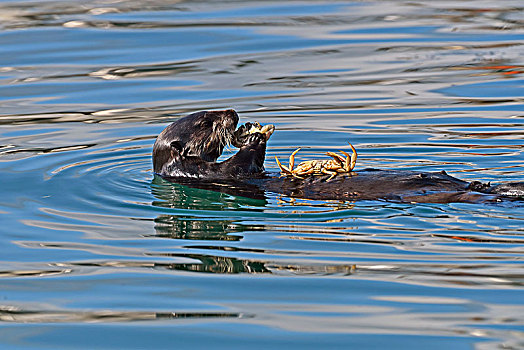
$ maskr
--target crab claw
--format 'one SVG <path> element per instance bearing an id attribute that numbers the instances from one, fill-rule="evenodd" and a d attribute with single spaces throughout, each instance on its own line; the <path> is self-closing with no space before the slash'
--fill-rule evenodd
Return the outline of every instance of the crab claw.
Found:
<path id="1" fill-rule="evenodd" d="M 326 152 L 325 154 L 333 158 L 333 159 L 341 164 L 344 164 L 346 162 L 346 158 L 343 157 L 333 152 Z M 348 156 L 346 152 L 347 157 L 349 157 L 349 154 Z"/>
<path id="2" fill-rule="evenodd" d="M 293 170 L 294 166 L 294 162 L 296 153 L 297 153 L 302 149 L 300 148 L 297 149 L 290 155 L 289 160 L 289 167 L 291 171 Z"/>
<path id="3" fill-rule="evenodd" d="M 347 173 L 348 172 L 352 171 L 356 164 L 357 157 L 357 153 L 355 149 L 352 144 L 348 142 L 352 150 L 352 154 L 351 156 L 346 152 L 341 150 L 339 151 L 347 157 L 344 160 L 344 169 Z"/>
<path id="4" fill-rule="evenodd" d="M 275 155 L 275 157 L 277 164 L 281 170 L 282 173 L 286 174 L 290 174 L 290 175 L 292 174 L 291 170 L 286 167 L 283 165 L 281 163 L 277 157 Z"/>
<path id="5" fill-rule="evenodd" d="M 290 155 L 289 160 L 289 168 L 281 164 L 281 163 L 277 157 L 275 156 L 276 161 L 283 175 L 291 175 L 298 178 L 302 178 L 298 176 L 293 172 L 294 164 L 294 158 L 296 154 L 302 148 L 298 148 Z"/>

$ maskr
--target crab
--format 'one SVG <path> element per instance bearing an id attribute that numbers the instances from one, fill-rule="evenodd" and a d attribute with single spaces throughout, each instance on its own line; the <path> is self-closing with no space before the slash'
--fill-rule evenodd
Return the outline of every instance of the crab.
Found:
<path id="1" fill-rule="evenodd" d="M 339 151 L 345 156 L 332 152 L 326 152 L 327 155 L 334 159 L 320 160 L 312 160 L 299 163 L 295 169 L 294 166 L 294 157 L 301 148 L 299 148 L 292 153 L 289 158 L 289 167 L 282 165 L 278 158 L 275 155 L 275 158 L 283 176 L 291 176 L 302 179 L 306 176 L 311 175 L 321 176 L 322 175 L 331 175 L 326 181 L 333 179 L 338 174 L 346 174 L 351 172 L 355 166 L 357 158 L 357 153 L 352 144 L 348 142 L 348 143 L 352 150 L 352 155 L 350 156 L 347 152 Z"/>
<path id="2" fill-rule="evenodd" d="M 257 122 L 248 122 L 237 129 L 233 134 L 232 141 L 232 145 L 239 148 L 244 144 L 249 136 L 256 133 L 260 133 L 264 135 L 267 142 L 275 129 L 275 125 L 269 124 L 263 126 Z"/>
<path id="3" fill-rule="evenodd" d="M 265 135 L 268 140 L 269 138 L 274 131 L 275 129 L 274 125 L 270 124 L 269 124 L 262 126 L 259 122 L 255 122 L 253 123 L 248 123 L 249 125 L 249 130 L 246 132 L 249 134 L 257 133 L 257 132 Z"/>

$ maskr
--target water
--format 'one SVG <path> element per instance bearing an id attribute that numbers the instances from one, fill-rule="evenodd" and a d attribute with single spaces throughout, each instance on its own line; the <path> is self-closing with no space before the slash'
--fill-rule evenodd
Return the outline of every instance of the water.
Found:
<path id="1" fill-rule="evenodd" d="M 515 204 L 403 204 L 378 201 L 355 202 L 296 200 L 270 192 L 260 201 L 174 185 L 152 176 L 150 155 L 155 136 L 174 118 L 197 110 L 235 108 L 242 120 L 276 124 L 277 130 L 270 140 L 265 169 L 277 171 L 274 155 L 284 158 L 301 145 L 298 160 L 316 159 L 351 142 L 359 149 L 358 167 L 445 171 L 462 179 L 494 182 L 523 181 L 523 74 L 524 6 L 518 1 L 234 2 L 109 1 L 0 1 L 0 321 L 0 348 L 13 349 L 273 348 L 508 349 L 524 348 L 523 207 Z"/>

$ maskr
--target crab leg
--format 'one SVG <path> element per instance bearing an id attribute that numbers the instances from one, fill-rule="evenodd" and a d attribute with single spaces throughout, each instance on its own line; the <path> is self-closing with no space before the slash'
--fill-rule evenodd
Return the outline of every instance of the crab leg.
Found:
<path id="1" fill-rule="evenodd" d="M 335 171 L 329 171 L 325 169 L 321 169 L 322 173 L 329 175 L 332 175 L 325 181 L 327 182 L 331 180 L 331 179 L 337 175 L 337 172 Z"/>
<path id="2" fill-rule="evenodd" d="M 356 164 L 357 159 L 358 155 L 356 150 L 352 144 L 348 142 L 352 150 L 351 161 L 351 165 L 350 170 L 353 170 Z"/>

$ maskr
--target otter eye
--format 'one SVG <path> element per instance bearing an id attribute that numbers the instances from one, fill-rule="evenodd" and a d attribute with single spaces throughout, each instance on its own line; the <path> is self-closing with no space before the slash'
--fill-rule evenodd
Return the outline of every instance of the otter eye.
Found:
<path id="1" fill-rule="evenodd" d="M 209 128 L 213 126 L 213 122 L 209 120 L 202 120 L 204 121 L 200 122 L 200 126 L 204 128 Z"/>

